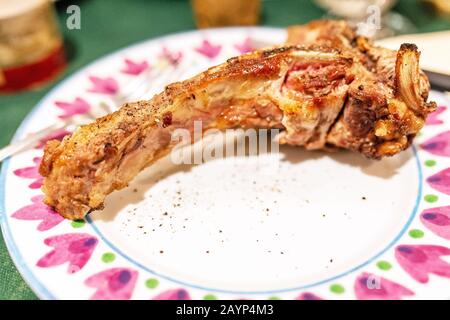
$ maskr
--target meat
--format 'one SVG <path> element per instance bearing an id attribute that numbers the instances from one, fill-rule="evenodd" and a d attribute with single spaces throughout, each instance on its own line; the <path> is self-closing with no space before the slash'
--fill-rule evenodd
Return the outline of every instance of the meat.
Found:
<path id="1" fill-rule="evenodd" d="M 281 132 L 278 137 L 280 143 L 303 146 L 307 149 L 338 147 L 349 149 L 375 159 L 395 154 L 408 147 L 416 133 L 421 129 L 428 113 L 434 110 L 435 104 L 425 102 L 429 84 L 418 68 L 419 53 L 414 45 L 403 45 L 397 53 L 388 51 L 389 57 L 385 62 L 383 51 L 377 59 L 370 43 L 363 39 L 358 39 L 346 24 L 337 23 L 335 35 L 323 42 L 305 41 L 304 45 L 288 45 L 254 52 L 231 59 L 188 80 L 170 85 L 161 93 L 149 100 L 125 104 L 117 111 L 79 129 L 61 142 L 52 141 L 47 144 L 39 172 L 44 176 L 45 202 L 66 218 L 79 219 L 92 210 L 102 208 L 105 197 L 115 190 L 125 187 L 141 170 L 169 152 L 178 143 L 172 139 L 172 133 L 180 127 L 193 131 L 194 121 L 202 121 L 202 130 L 234 128 L 279 128 Z M 320 32 L 316 32 L 307 39 L 315 39 Z"/>
<path id="2" fill-rule="evenodd" d="M 293 26 L 288 28 L 287 44 L 306 45 L 318 45 L 326 47 L 332 47 L 344 54 L 352 56 L 355 61 L 359 62 L 359 69 L 355 75 L 355 79 L 350 85 L 347 92 L 347 100 L 342 113 L 328 133 L 327 142 L 332 145 L 361 152 L 370 158 L 393 155 L 407 148 L 418 131 L 423 127 L 427 114 L 435 110 L 436 106 L 434 102 L 426 102 L 430 88 L 429 82 L 425 74 L 419 68 L 419 59 L 420 55 L 416 46 L 412 44 L 403 44 L 399 51 L 374 46 L 368 39 L 357 35 L 355 30 L 346 21 L 320 20 L 301 26 Z M 379 143 L 375 151 L 373 143 Z M 419 107 L 415 108 L 416 103 Z"/>

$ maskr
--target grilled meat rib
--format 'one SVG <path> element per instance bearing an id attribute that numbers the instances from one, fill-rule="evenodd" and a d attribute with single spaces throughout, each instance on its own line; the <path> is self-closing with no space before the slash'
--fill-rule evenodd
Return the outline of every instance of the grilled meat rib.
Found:
<path id="1" fill-rule="evenodd" d="M 328 146 L 342 147 L 359 152 L 370 158 L 379 158 L 392 155 L 407 148 L 415 134 L 421 129 L 428 113 L 434 109 L 434 104 L 425 102 L 428 84 L 419 71 L 418 66 L 419 53 L 414 45 L 403 45 L 390 64 L 383 65 L 382 69 L 393 75 L 392 79 L 379 80 L 384 71 L 378 70 L 376 61 L 363 61 L 368 52 L 355 47 L 351 43 L 332 47 L 328 45 L 292 45 L 257 51 L 231 59 L 188 80 L 167 86 L 165 90 L 150 100 L 128 103 L 115 112 L 79 129 L 61 142 L 51 141 L 47 144 L 39 172 L 45 177 L 43 189 L 46 196 L 44 201 L 66 218 L 79 219 L 92 210 L 102 208 L 105 197 L 115 190 L 125 187 L 140 171 L 171 150 L 177 143 L 171 139 L 172 132 L 179 127 L 193 130 L 194 121 L 202 121 L 203 130 L 214 128 L 278 128 L 282 130 L 278 138 L 281 143 L 303 146 L 308 149 L 319 149 Z"/>

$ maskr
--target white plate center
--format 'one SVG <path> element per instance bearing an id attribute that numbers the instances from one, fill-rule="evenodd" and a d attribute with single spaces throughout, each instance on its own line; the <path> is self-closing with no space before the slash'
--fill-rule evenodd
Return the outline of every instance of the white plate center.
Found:
<path id="1" fill-rule="evenodd" d="M 273 291 L 306 286 L 338 276 L 368 261 L 388 246 L 406 226 L 414 208 L 418 192 L 418 170 L 412 149 L 395 157 L 378 161 L 365 160 L 361 155 L 348 152 L 329 153 L 307 152 L 301 148 L 287 147 L 281 149 L 279 154 L 267 154 L 250 157 L 219 159 L 195 166 L 172 165 L 169 158 L 163 159 L 140 175 L 128 188 L 115 193 L 107 199 L 105 211 L 92 213 L 93 221 L 103 235 L 119 250 L 126 253 L 128 257 L 159 274 L 184 283 L 214 289 L 237 291 Z"/>

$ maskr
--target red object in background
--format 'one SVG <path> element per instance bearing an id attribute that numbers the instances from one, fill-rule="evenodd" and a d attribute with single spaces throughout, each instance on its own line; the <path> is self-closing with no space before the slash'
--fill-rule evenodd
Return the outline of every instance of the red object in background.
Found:
<path id="1" fill-rule="evenodd" d="M 47 56 L 37 61 L 24 65 L 0 69 L 0 92 L 12 93 L 13 92 L 31 88 L 32 87 L 37 86 L 55 77 L 66 65 L 66 60 L 63 45 L 61 44 L 47 55 Z"/>

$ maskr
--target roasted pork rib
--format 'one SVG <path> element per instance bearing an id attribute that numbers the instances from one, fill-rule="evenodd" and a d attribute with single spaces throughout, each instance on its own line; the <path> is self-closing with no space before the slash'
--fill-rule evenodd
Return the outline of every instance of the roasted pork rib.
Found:
<path id="1" fill-rule="evenodd" d="M 429 86 L 427 79 L 418 69 L 419 54 L 415 45 L 403 44 L 398 52 L 374 47 L 365 39 L 357 36 L 345 23 L 324 21 L 290 29 L 289 45 L 254 52 L 231 59 L 188 80 L 170 85 L 161 93 L 150 100 L 124 104 L 118 111 L 80 128 L 61 142 L 49 141 L 39 172 L 45 177 L 44 184 L 45 202 L 66 218 L 79 219 L 92 210 L 102 208 L 105 197 L 113 191 L 124 187 L 144 168 L 170 151 L 175 144 L 170 136 L 177 127 L 192 130 L 194 121 L 202 121 L 203 129 L 218 128 L 280 128 L 281 132 L 278 137 L 280 143 L 303 146 L 307 149 L 320 149 L 326 147 L 339 147 L 352 150 L 374 159 L 393 155 L 408 147 L 416 133 L 421 129 L 428 113 L 434 110 L 435 104 L 426 102 Z"/>

